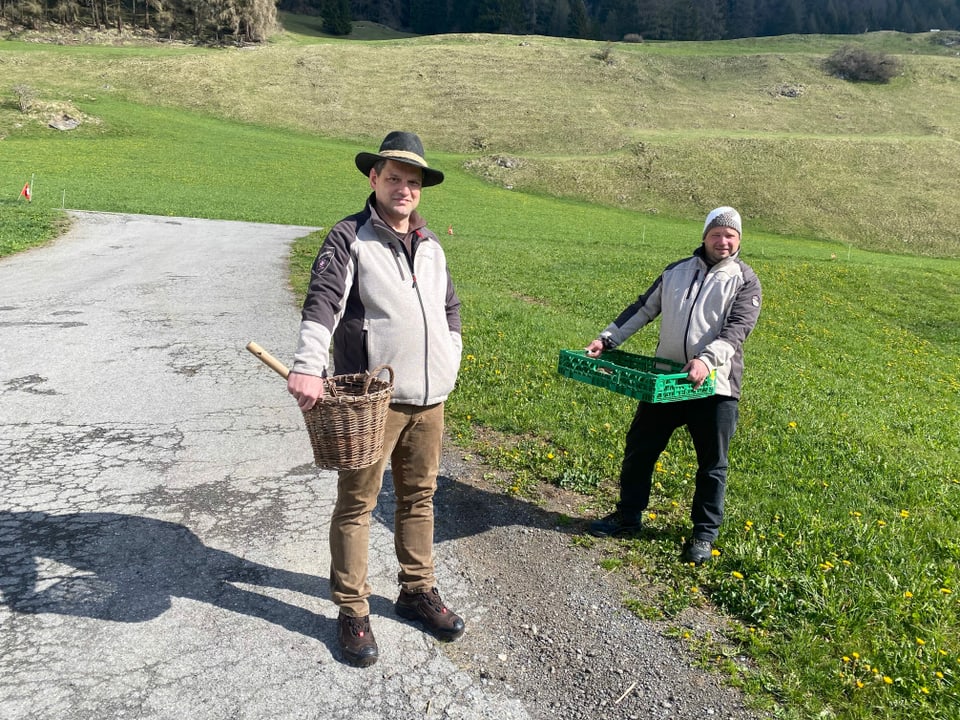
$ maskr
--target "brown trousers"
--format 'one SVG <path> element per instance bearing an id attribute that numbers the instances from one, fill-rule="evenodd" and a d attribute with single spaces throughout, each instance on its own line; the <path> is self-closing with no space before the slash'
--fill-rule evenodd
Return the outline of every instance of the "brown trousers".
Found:
<path id="1" fill-rule="evenodd" d="M 444 403 L 428 406 L 391 404 L 387 415 L 383 458 L 372 466 L 358 470 L 339 471 L 337 500 L 331 520 L 330 535 L 331 566 L 330 579 L 332 598 L 345 615 L 361 617 L 369 614 L 368 599 L 372 591 L 368 581 L 368 557 L 371 513 L 376 506 L 388 460 L 391 466 L 396 502 L 394 537 L 395 551 L 400 567 L 398 582 L 407 591 L 429 590 L 436 585 L 433 557 L 434 512 L 433 503 L 441 454 L 444 423 Z"/>

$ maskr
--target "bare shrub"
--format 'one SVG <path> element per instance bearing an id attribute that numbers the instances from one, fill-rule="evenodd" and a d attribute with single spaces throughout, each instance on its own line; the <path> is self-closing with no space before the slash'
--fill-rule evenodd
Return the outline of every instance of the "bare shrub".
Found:
<path id="1" fill-rule="evenodd" d="M 613 53 L 613 48 L 612 43 L 606 43 L 602 48 L 592 55 L 592 57 L 608 65 L 612 65 L 616 63 Z"/>
<path id="2" fill-rule="evenodd" d="M 21 113 L 27 113 L 32 107 L 34 102 L 37 98 L 37 92 L 32 88 L 24 84 L 18 84 L 13 87 L 12 90 L 17 100 L 18 107 Z"/>
<path id="3" fill-rule="evenodd" d="M 629 33 L 624 35 L 623 42 L 634 43 L 642 43 L 644 42 L 643 38 L 640 34 L 636 33 Z"/>
<path id="4" fill-rule="evenodd" d="M 887 83 L 900 72 L 900 61 L 896 58 L 886 54 L 852 46 L 844 46 L 837 50 L 824 61 L 824 66 L 827 72 L 838 78 L 854 82 L 866 82 Z"/>

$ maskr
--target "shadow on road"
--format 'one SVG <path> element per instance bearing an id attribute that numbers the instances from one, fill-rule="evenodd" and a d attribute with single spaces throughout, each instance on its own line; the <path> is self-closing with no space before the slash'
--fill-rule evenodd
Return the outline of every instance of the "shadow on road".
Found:
<path id="1" fill-rule="evenodd" d="M 0 512 L 0 601 L 18 613 L 52 613 L 131 623 L 154 619 L 170 608 L 172 597 L 190 598 L 261 619 L 334 645 L 335 623 L 295 605 L 235 586 L 234 583 L 289 590 L 316 597 L 329 597 L 327 579 L 266 566 L 204 545 L 197 536 L 183 525 L 138 516 L 110 513 L 78 513 L 57 515 L 40 512 Z"/>
<path id="2" fill-rule="evenodd" d="M 328 578 L 266 566 L 206 545 L 184 525 L 135 515 L 90 512 L 64 514 L 0 511 L 0 602 L 16 612 L 27 614 L 51 613 L 128 623 L 144 622 L 158 617 L 171 607 L 173 597 L 188 598 L 261 619 L 325 643 L 336 656 L 336 622 L 294 604 L 248 589 L 246 585 L 274 588 L 330 600 Z M 442 474 L 437 480 L 435 540 L 441 542 L 477 535 L 498 527 L 514 525 L 574 534 L 582 530 L 561 515 L 500 493 L 480 489 Z M 393 532 L 395 504 L 392 477 L 388 470 L 373 518 Z M 369 598 L 373 614 L 393 617 L 393 599 L 374 595 Z"/>
<path id="3" fill-rule="evenodd" d="M 435 517 L 435 542 L 443 542 L 478 535 L 498 527 L 515 526 L 546 530 L 573 535 L 584 533 L 586 521 L 566 517 L 560 513 L 544 509 L 531 502 L 499 492 L 478 488 L 442 473 L 438 478 L 436 493 L 434 497 Z M 373 517 L 392 532 L 394 527 L 395 501 L 392 476 L 388 468 Z"/>

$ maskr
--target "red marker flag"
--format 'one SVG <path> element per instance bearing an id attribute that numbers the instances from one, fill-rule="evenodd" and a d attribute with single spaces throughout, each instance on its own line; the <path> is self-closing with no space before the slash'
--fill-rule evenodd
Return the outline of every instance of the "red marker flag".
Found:
<path id="1" fill-rule="evenodd" d="M 17 197 L 24 197 L 29 203 L 31 200 L 31 191 L 30 184 L 28 181 L 23 187 L 19 196 Z"/>

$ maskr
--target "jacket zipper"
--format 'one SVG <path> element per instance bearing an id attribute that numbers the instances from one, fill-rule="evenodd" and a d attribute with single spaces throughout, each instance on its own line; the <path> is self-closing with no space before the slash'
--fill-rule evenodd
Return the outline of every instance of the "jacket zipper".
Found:
<path id="1" fill-rule="evenodd" d="M 416 240 L 412 244 L 411 253 L 407 252 L 405 247 L 398 248 L 396 244 L 391 243 L 400 275 L 402 281 L 405 277 L 400 257 L 401 251 L 411 271 L 412 288 L 416 293 L 421 312 L 424 336 L 424 364 L 423 368 L 424 380 L 424 395 L 423 402 L 425 406 L 430 395 L 429 370 L 429 340 L 427 316 L 423 298 L 415 275 L 414 262 L 413 256 L 420 236 L 418 231 Z"/>
<path id="2" fill-rule="evenodd" d="M 423 323 L 424 335 L 424 388 L 425 392 L 423 400 L 425 406 L 430 395 L 429 378 L 429 340 L 427 318 L 423 300 L 415 274 L 413 276 L 413 284 L 421 310 L 421 315 Z"/>
<path id="3" fill-rule="evenodd" d="M 402 264 L 400 256 L 400 251 L 395 244 L 391 243 L 391 248 L 393 252 L 399 275 L 401 280 L 406 280 L 405 275 Z"/>
<path id="4" fill-rule="evenodd" d="M 705 273 L 704 278 L 697 289 L 696 296 L 692 296 L 693 289 L 699 280 L 700 270 L 698 269 L 687 291 L 687 300 L 692 298 L 693 302 L 690 305 L 683 338 L 684 350 L 684 358 L 686 362 L 690 361 L 688 350 L 688 342 L 690 330 L 692 322 L 692 316 L 698 299 L 706 282 L 706 277 L 707 273 Z"/>

